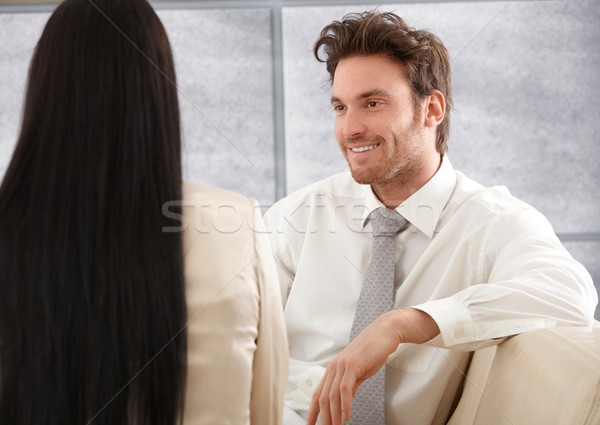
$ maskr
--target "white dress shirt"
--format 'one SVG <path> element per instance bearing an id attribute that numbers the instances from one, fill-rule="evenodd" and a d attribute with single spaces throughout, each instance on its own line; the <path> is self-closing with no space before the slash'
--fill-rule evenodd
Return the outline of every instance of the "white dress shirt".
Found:
<path id="1" fill-rule="evenodd" d="M 560 325 L 588 325 L 592 320 L 598 297 L 589 274 L 563 247 L 545 217 L 530 206 L 512 197 L 505 187 L 486 188 L 455 171 L 446 156 L 439 170 L 432 179 L 396 209 L 408 221 L 409 227 L 396 237 L 397 249 L 395 307 L 414 307 L 427 312 L 437 323 L 442 333 L 424 345 L 402 344 L 387 361 L 386 390 L 386 424 L 444 424 L 450 413 L 472 350 L 497 343 L 507 336 L 538 328 Z M 306 187 L 276 203 L 264 216 L 270 232 L 283 293 L 290 352 L 290 369 L 283 424 L 303 423 L 312 395 L 329 361 L 347 345 L 358 300 L 371 256 L 372 239 L 368 215 L 382 205 L 369 186 L 357 184 L 348 173 L 342 173 Z"/>

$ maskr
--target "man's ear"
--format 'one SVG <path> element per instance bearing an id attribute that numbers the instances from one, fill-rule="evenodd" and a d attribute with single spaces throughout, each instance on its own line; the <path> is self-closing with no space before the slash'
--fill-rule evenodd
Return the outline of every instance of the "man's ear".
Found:
<path id="1" fill-rule="evenodd" d="M 446 107 L 444 95 L 440 91 L 436 90 L 431 94 L 427 97 L 425 101 L 425 119 L 424 123 L 426 127 L 433 128 L 437 127 L 442 121 L 445 115 L 445 111 Z"/>

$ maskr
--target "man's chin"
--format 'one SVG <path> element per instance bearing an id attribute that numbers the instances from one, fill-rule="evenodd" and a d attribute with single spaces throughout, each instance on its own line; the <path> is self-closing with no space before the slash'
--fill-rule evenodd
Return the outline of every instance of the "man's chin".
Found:
<path id="1" fill-rule="evenodd" d="M 374 177 L 373 173 L 365 172 L 366 171 L 356 170 L 351 168 L 351 174 L 353 178 L 357 183 L 362 184 L 370 184 L 374 181 Z"/>

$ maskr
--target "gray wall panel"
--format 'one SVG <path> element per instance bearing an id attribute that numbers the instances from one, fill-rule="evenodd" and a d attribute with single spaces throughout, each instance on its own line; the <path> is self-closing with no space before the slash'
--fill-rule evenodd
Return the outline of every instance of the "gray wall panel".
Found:
<path id="1" fill-rule="evenodd" d="M 590 188 L 596 188 L 600 179 L 600 128 L 596 119 L 600 114 L 600 48 L 600 27 L 596 24 L 600 19 L 600 9 L 595 1 L 575 5 L 569 2 L 552 2 L 513 4 L 467 49 L 454 62 L 457 111 L 453 136 L 453 155 L 463 170 L 486 184 L 505 184 L 516 195 L 540 209 L 551 221 L 558 232 L 599 232 L 600 224 L 596 218 L 600 212 L 600 197 L 589 196 Z"/>
<path id="2" fill-rule="evenodd" d="M 182 114 L 184 141 L 184 165 L 187 178 L 202 182 L 239 191 L 257 198 L 264 205 L 272 203 L 275 197 L 274 163 L 272 63 L 272 51 L 269 9 L 227 9 L 223 10 L 194 10 L 158 11 L 172 42 L 175 57 Z"/>
<path id="3" fill-rule="evenodd" d="M 450 157 L 455 166 L 486 185 L 502 184 L 508 186 L 514 194 L 533 205 L 547 215 L 559 233 L 599 232 L 600 228 L 596 217 L 600 211 L 600 198 L 589 196 L 589 189 L 597 187 L 600 177 L 598 140 L 600 136 L 596 118 L 600 113 L 600 82 L 597 70 L 600 66 L 600 49 L 590 47 L 600 45 L 600 27 L 594 24 L 600 18 L 596 2 L 475 2 L 383 5 L 378 9 L 395 11 L 415 27 L 429 29 L 440 36 L 449 49 L 454 69 L 455 111 L 452 116 L 452 131 L 450 143 Z M 340 7 L 285 8 L 283 12 L 286 110 L 286 144 L 288 175 L 288 189 L 292 191 L 312 181 L 346 169 L 345 163 L 337 149 L 332 131 L 334 116 L 329 107 L 330 90 L 324 66 L 312 58 L 312 46 L 323 26 L 351 11 L 362 11 L 372 7 Z"/>
<path id="4" fill-rule="evenodd" d="M 34 49 L 49 16 L 48 12 L 38 14 L 0 14 L 0 148 L 0 179 L 4 174 L 5 170 L 11 158 L 18 135 L 22 112 L 22 107 L 29 64 Z"/>
<path id="5" fill-rule="evenodd" d="M 270 18 L 270 9 L 228 9 L 224 10 L 162 10 L 158 12 L 168 32 L 175 56 L 181 109 L 184 144 L 184 170 L 186 178 L 243 192 L 257 198 L 262 205 L 270 205 L 275 198 L 274 159 L 272 65 Z M 0 175 L 3 175 L 13 149 L 19 127 L 27 70 L 34 47 L 49 14 L 0 14 L 0 100 Z"/>

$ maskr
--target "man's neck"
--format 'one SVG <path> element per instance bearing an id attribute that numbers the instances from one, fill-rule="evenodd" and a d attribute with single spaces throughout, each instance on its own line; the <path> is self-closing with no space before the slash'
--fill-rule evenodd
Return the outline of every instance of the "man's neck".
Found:
<path id="1" fill-rule="evenodd" d="M 436 161 L 434 160 L 424 165 L 419 174 L 411 178 L 407 181 L 400 181 L 397 179 L 382 183 L 375 183 L 371 185 L 373 191 L 379 200 L 389 209 L 395 209 L 402 203 L 416 192 L 422 187 L 436 174 L 440 167 L 442 162 L 442 156 L 438 155 Z"/>

